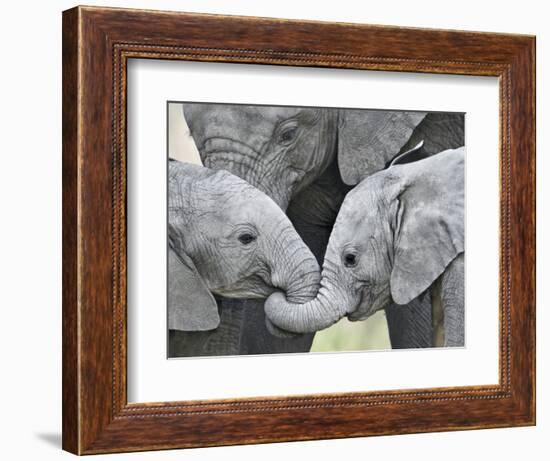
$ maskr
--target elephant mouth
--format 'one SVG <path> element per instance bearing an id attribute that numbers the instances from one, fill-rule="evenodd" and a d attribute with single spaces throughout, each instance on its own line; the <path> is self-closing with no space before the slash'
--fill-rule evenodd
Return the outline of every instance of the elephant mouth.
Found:
<path id="1" fill-rule="evenodd" d="M 254 274 L 231 284 L 230 288 L 224 287 L 212 288 L 212 290 L 216 295 L 227 298 L 252 299 L 264 299 L 270 296 L 276 289 L 265 282 L 263 278 L 258 274 Z"/>
<path id="2" fill-rule="evenodd" d="M 383 309 L 389 305 L 386 295 L 385 297 L 386 291 L 389 295 L 389 289 L 383 289 L 377 292 L 367 289 L 361 290 L 359 295 L 360 297 L 357 305 L 357 309 L 347 315 L 348 320 L 355 322 L 365 320 L 370 317 L 378 311 Z"/>
<path id="3" fill-rule="evenodd" d="M 300 168 L 292 166 L 288 168 L 288 178 L 290 186 L 293 192 L 297 192 L 302 189 L 310 183 L 301 184 L 306 175 L 306 171 Z M 300 190 L 296 187 L 299 183 L 301 185 Z"/>

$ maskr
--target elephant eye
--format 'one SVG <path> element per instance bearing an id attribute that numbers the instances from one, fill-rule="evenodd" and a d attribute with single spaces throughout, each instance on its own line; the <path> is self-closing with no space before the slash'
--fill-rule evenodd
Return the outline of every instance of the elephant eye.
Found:
<path id="1" fill-rule="evenodd" d="M 297 126 L 290 126 L 288 127 L 283 129 L 280 134 L 279 137 L 279 142 L 286 145 L 292 143 L 295 139 L 297 135 L 298 131 Z"/>
<path id="2" fill-rule="evenodd" d="M 351 253 L 346 253 L 344 256 L 344 265 L 347 267 L 353 267 L 357 265 L 357 258 L 355 254 Z"/>
<path id="3" fill-rule="evenodd" d="M 245 233 L 238 236 L 238 239 L 242 244 L 247 245 L 251 243 L 256 240 L 256 237 L 253 235 L 249 233 Z"/>

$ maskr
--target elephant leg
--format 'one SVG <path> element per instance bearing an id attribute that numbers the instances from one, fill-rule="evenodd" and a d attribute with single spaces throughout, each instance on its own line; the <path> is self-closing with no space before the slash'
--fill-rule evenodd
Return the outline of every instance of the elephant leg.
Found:
<path id="1" fill-rule="evenodd" d="M 234 355 L 249 355 L 283 353 L 304 352 L 309 352 L 314 335 L 299 335 L 288 338 L 281 338 L 274 336 L 267 330 L 263 305 L 264 300 L 236 299 L 219 299 L 218 303 L 220 316 L 220 324 L 218 328 L 212 331 L 194 332 L 188 332 L 173 330 L 169 330 L 169 357 L 227 356 Z"/>
<path id="2" fill-rule="evenodd" d="M 386 308 L 386 315 L 390 340 L 393 349 L 424 348 L 433 347 L 432 320 L 432 303 L 430 290 L 428 290 L 405 306 L 393 304 Z"/>
<path id="3" fill-rule="evenodd" d="M 243 308 L 237 300 L 218 300 L 218 309 L 220 317 L 220 325 L 214 330 L 189 332 L 174 330 L 169 330 L 168 353 L 169 357 L 223 356 L 224 355 L 235 355 L 239 354 L 242 326 L 244 321 Z"/>
<path id="4" fill-rule="evenodd" d="M 432 285 L 430 288 L 431 292 L 432 312 L 432 325 L 433 347 L 445 347 L 444 315 L 443 310 L 442 287 L 442 277 L 439 277 Z"/>
<path id="5" fill-rule="evenodd" d="M 443 313 L 444 332 L 445 338 L 444 343 L 446 347 L 463 347 L 465 334 L 464 295 L 464 254 L 462 253 L 454 259 L 444 272 L 441 282 L 441 294 Z"/>

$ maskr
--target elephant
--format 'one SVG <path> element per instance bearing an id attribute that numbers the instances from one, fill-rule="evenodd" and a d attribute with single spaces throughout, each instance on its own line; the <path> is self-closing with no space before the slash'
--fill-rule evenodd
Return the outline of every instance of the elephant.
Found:
<path id="1" fill-rule="evenodd" d="M 383 169 L 397 152 L 404 152 L 423 138 L 425 151 L 432 153 L 464 145 L 464 115 L 455 113 L 437 113 L 308 107 L 262 106 L 230 104 L 183 103 L 184 115 L 204 166 L 217 170 L 224 169 L 242 178 L 268 195 L 285 211 L 299 234 L 321 264 L 326 250 L 328 240 L 342 201 L 348 192 L 364 178 Z M 241 354 L 308 352 L 313 338 L 313 334 L 296 349 L 297 343 L 270 335 L 266 329 L 263 301 L 247 301 L 242 303 L 224 300 L 225 310 L 245 319 L 246 331 L 235 329 L 235 334 L 239 336 Z M 392 347 L 425 347 L 430 345 L 431 305 L 418 298 L 411 302 L 411 309 L 389 307 L 386 311 Z M 423 309 L 427 314 L 423 317 L 411 314 Z"/>
<path id="2" fill-rule="evenodd" d="M 228 298 L 264 299 L 277 289 L 282 290 L 295 302 L 303 302 L 315 296 L 320 278 L 320 269 L 316 259 L 298 235 L 285 213 L 266 195 L 243 180 L 225 171 L 216 171 L 200 166 L 169 160 L 168 176 L 168 325 L 170 330 L 182 332 L 176 339 L 169 338 L 169 356 L 185 356 L 208 355 L 221 346 L 230 353 L 237 353 L 230 321 L 220 326 L 220 317 L 229 321 L 228 314 L 220 309 L 214 296 Z M 299 343 L 304 338 L 294 337 L 287 340 Z"/>
<path id="3" fill-rule="evenodd" d="M 397 157 L 388 168 L 365 179 L 346 196 L 334 225 L 323 264 L 321 286 L 316 298 L 299 305 L 289 302 L 281 292 L 273 293 L 264 304 L 267 318 L 279 328 L 300 333 L 317 331 L 328 327 L 344 316 L 353 321 L 363 320 L 392 303 L 404 305 L 431 289 L 433 340 L 435 346 L 464 346 L 464 147 L 444 151 L 433 156 L 421 157 L 414 150 Z"/>

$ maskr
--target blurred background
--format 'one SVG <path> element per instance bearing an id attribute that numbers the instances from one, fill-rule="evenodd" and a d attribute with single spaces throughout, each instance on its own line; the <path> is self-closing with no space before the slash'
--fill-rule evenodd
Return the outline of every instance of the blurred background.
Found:
<path id="1" fill-rule="evenodd" d="M 380 311 L 364 321 L 351 322 L 344 318 L 329 328 L 316 333 L 310 352 L 354 351 L 359 350 L 378 350 L 391 348 L 388 332 L 385 311 Z M 168 103 L 168 144 L 169 156 L 180 161 L 202 165 L 199 153 L 191 135 L 184 117 L 181 103 Z"/>

